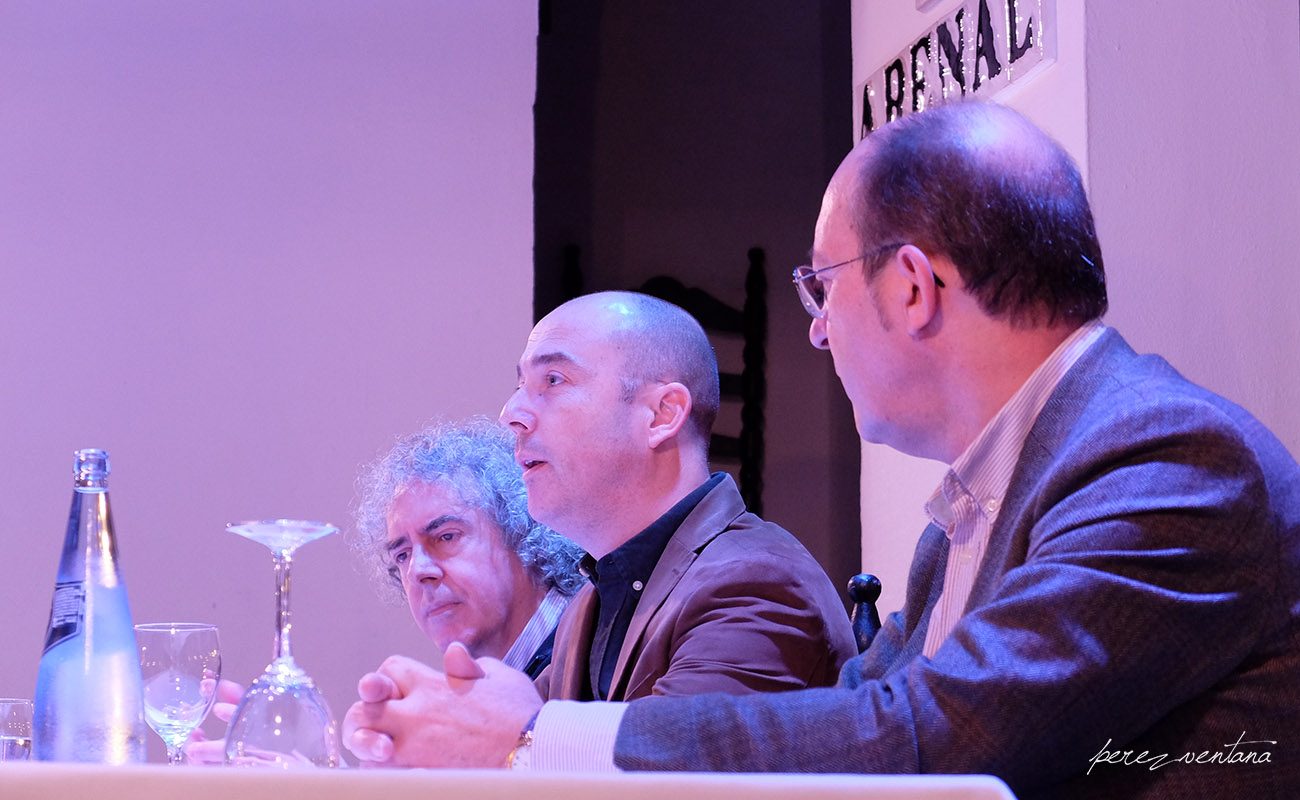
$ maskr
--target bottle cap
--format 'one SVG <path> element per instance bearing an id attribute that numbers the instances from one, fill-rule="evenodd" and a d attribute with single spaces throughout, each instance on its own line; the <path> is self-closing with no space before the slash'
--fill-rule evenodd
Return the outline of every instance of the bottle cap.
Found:
<path id="1" fill-rule="evenodd" d="M 92 485 L 104 481 L 110 473 L 109 457 L 107 451 L 100 449 L 82 449 L 76 451 L 74 455 L 74 474 L 77 485 Z"/>

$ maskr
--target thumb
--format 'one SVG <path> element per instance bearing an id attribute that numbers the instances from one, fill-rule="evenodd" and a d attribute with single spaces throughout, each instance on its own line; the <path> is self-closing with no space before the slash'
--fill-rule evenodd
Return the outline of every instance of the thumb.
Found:
<path id="1" fill-rule="evenodd" d="M 447 648 L 443 656 L 443 668 L 446 675 L 450 678 L 455 678 L 463 680 L 476 680 L 485 676 L 484 671 L 469 653 L 465 645 L 459 642 L 453 642 Z"/>

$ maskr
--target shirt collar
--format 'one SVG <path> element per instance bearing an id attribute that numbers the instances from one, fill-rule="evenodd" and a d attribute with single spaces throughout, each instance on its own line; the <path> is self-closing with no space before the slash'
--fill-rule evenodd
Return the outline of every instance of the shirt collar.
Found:
<path id="1" fill-rule="evenodd" d="M 502 660 L 506 665 L 522 671 L 528 664 L 537 650 L 555 628 L 562 613 L 572 598 L 562 592 L 558 588 L 552 587 L 543 598 L 540 604 Z"/>
<path id="2" fill-rule="evenodd" d="M 969 496 L 980 513 L 992 520 L 996 517 L 1029 432 L 1046 402 L 1066 373 L 1105 331 L 1106 327 L 1100 320 L 1091 320 L 1072 332 L 1039 366 L 986 425 L 977 437 L 955 461 L 926 504 L 926 514 L 950 535 L 955 514 L 952 507 L 963 494 Z"/>
<path id="3" fill-rule="evenodd" d="M 710 478 L 677 503 L 638 534 L 610 553 L 598 560 L 587 554 L 580 560 L 579 570 L 594 583 L 599 584 L 602 572 L 609 578 L 611 572 L 617 572 L 622 579 L 647 581 L 672 536 L 704 497 L 723 481 L 725 473 L 720 472 L 711 474 Z"/>

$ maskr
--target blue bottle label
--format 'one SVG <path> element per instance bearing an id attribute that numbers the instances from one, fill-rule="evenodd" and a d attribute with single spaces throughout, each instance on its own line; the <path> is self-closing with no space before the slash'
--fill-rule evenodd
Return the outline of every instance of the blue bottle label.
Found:
<path id="1" fill-rule="evenodd" d="M 79 634 L 83 628 L 85 612 L 85 587 L 82 581 L 56 583 L 52 602 L 45 649 L 45 653 L 60 643 Z"/>

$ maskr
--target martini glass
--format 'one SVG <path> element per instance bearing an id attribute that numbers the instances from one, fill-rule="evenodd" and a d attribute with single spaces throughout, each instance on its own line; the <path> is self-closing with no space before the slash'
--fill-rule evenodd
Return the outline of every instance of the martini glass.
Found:
<path id="1" fill-rule="evenodd" d="M 262 544 L 273 553 L 276 580 L 277 626 L 273 660 L 249 686 L 231 719 L 225 742 L 225 763 L 236 766 L 269 766 L 285 768 L 300 766 L 338 767 L 340 762 L 337 725 L 324 698 L 310 677 L 293 661 L 290 645 L 292 626 L 290 602 L 290 570 L 293 552 L 302 545 L 337 532 L 337 527 L 320 522 L 278 519 L 235 523 L 227 526 L 227 530 Z"/>

